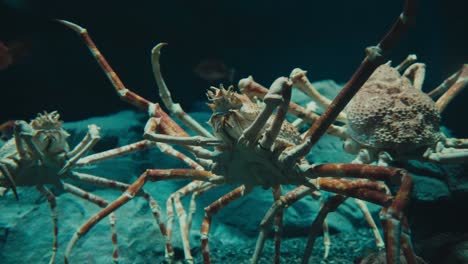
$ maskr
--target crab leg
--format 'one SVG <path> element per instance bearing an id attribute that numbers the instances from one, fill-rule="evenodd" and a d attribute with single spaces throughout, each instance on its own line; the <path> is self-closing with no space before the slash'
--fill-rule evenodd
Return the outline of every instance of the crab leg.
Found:
<path id="1" fill-rule="evenodd" d="M 37 185 L 36 188 L 46 199 L 48 202 L 50 206 L 52 220 L 53 228 L 53 235 L 52 254 L 49 263 L 49 264 L 53 264 L 55 261 L 56 254 L 58 246 L 57 235 L 58 237 L 58 228 L 57 224 L 58 218 L 58 213 L 56 207 L 56 198 L 52 192 L 45 187 L 41 185 Z"/>
<path id="2" fill-rule="evenodd" d="M 292 84 L 288 79 L 284 77 L 280 77 L 274 81 L 269 90 L 267 94 L 264 98 L 265 106 L 260 113 L 252 123 L 249 127 L 244 130 L 239 141 L 244 141 L 249 144 L 253 144 L 255 143 L 260 131 L 261 131 L 277 106 L 284 102 L 283 94 L 285 90 L 290 90 Z M 263 143 L 268 143 L 269 139 L 268 141 Z M 274 129 L 277 130 L 277 128 Z"/>
<path id="3" fill-rule="evenodd" d="M 274 262 L 275 264 L 279 264 L 280 262 L 280 254 L 281 238 L 283 226 L 283 210 L 281 209 L 276 212 L 276 213 L 274 217 L 274 223 L 275 239 L 274 237 L 275 243 L 275 253 Z M 280 184 L 277 186 L 272 188 L 273 196 L 275 203 L 281 198 L 281 193 L 282 189 Z"/>
<path id="4" fill-rule="evenodd" d="M 67 153 L 67 157 L 70 159 L 76 159 L 76 157 L 80 157 L 89 150 L 93 147 L 100 138 L 100 128 L 97 126 L 93 124 L 89 125 L 88 126 L 88 130 L 85 136 L 72 150 Z"/>
<path id="5" fill-rule="evenodd" d="M 147 123 L 145 127 L 144 138 L 150 140 L 158 142 L 176 144 L 184 145 L 203 146 L 215 146 L 220 145 L 223 141 L 213 137 L 194 136 L 192 137 L 183 137 L 171 136 L 162 134 L 154 133 L 156 129 L 160 124 L 161 120 L 156 118 L 150 118 Z"/>
<path id="6" fill-rule="evenodd" d="M 162 76 L 160 68 L 160 64 L 159 59 L 162 48 L 168 44 L 166 43 L 160 43 L 153 48 L 151 52 L 152 57 L 151 61 L 154 75 L 156 81 L 159 88 L 159 94 L 164 104 L 169 111 L 169 113 L 174 115 L 186 125 L 194 131 L 199 135 L 206 137 L 215 137 L 195 120 L 188 115 L 186 113 L 178 103 L 174 103 L 172 99 L 171 94 Z"/>
<path id="7" fill-rule="evenodd" d="M 189 135 L 166 113 L 162 110 L 159 104 L 151 102 L 126 88 L 123 83 L 93 42 L 88 33 L 87 30 L 73 23 L 62 20 L 56 20 L 79 34 L 85 44 L 101 68 L 103 70 L 113 86 L 119 98 L 147 112 L 152 117 L 160 119 L 160 124 L 158 127 L 158 132 L 167 135 L 182 137 L 188 137 Z M 157 143 L 161 150 L 166 153 L 173 155 L 187 163 L 190 167 L 195 164 L 192 160 L 185 156 L 183 156 L 167 145 L 161 143 Z M 157 81 L 163 84 L 162 77 L 158 78 L 157 74 L 159 70 L 159 49 L 153 49 L 153 67 L 156 67 L 155 72 L 155 76 Z M 195 147 L 183 146 L 198 155 L 211 155 L 211 152 Z M 200 158 L 198 160 L 200 164 L 206 167 L 210 165 L 211 161 Z M 167 94 L 164 90 L 163 93 L 170 95 L 166 86 Z M 164 89 L 165 86 L 159 85 L 160 89 Z M 168 109 L 172 109 L 172 107 L 166 105 Z M 88 161 L 92 162 L 91 157 Z M 186 124 L 190 127 L 191 124 Z M 70 244 L 74 243 L 72 240 Z"/>
<path id="8" fill-rule="evenodd" d="M 459 94 L 468 84 L 468 64 L 464 64 L 460 70 L 459 75 L 455 82 L 448 89 L 436 102 L 436 108 L 440 111 L 438 112 L 442 113 L 455 96 Z"/>
<path id="9" fill-rule="evenodd" d="M 153 170 L 147 170 L 132 184 L 128 187 L 124 194 L 123 194 L 113 202 L 89 219 L 84 224 L 80 226 L 67 246 L 66 256 L 69 256 L 74 245 L 75 245 L 79 238 L 83 236 L 103 218 L 112 213 L 120 207 L 135 197 L 141 190 L 141 189 L 147 181 L 157 181 L 175 179 L 200 180 L 215 183 L 224 183 L 224 177 L 218 176 L 210 172 L 190 169 L 181 169 L 159 170 L 155 169 Z"/>
<path id="10" fill-rule="evenodd" d="M 408 26 L 408 22 L 412 20 L 415 13 L 415 1 L 411 0 L 405 0 L 404 9 L 390 30 L 376 46 L 366 48 L 367 55 L 361 64 L 350 79 L 343 88 L 330 105 L 325 111 L 307 132 L 306 137 L 304 142 L 286 153 L 285 152 L 284 161 L 287 164 L 291 164 L 298 159 L 305 156 L 328 129 L 335 119 L 378 66 L 382 64 L 386 60 L 386 56 L 393 48 L 397 43 L 403 32 L 407 30 Z"/>
<path id="11" fill-rule="evenodd" d="M 201 248 L 203 259 L 205 264 L 211 263 L 209 251 L 208 239 L 212 216 L 216 214 L 223 208 L 228 205 L 232 202 L 244 196 L 246 189 L 243 184 L 232 191 L 218 199 L 207 207 L 205 207 L 205 215 L 203 219 L 201 230 Z"/>
<path id="12" fill-rule="evenodd" d="M 29 149 L 33 156 L 33 158 L 43 161 L 44 157 L 43 153 L 39 149 L 36 145 L 32 140 L 33 134 L 34 133 L 32 128 L 27 122 L 23 121 L 16 121 L 14 124 L 14 134 L 17 151 L 21 159 L 27 159 L 30 157 L 27 157 L 28 149 Z M 26 146 L 23 144 L 25 142 Z"/>
<path id="13" fill-rule="evenodd" d="M 468 148 L 468 139 L 464 139 L 450 138 L 446 138 L 444 144 L 445 147 L 465 148 Z"/>
<path id="14" fill-rule="evenodd" d="M 62 186 L 65 191 L 70 193 L 76 196 L 98 205 L 100 207 L 104 207 L 108 205 L 108 201 L 105 200 L 97 196 L 83 190 L 77 187 L 67 183 L 62 183 Z M 117 234 L 115 228 L 115 214 L 113 213 L 109 215 L 109 219 L 112 233 L 112 242 L 114 247 L 113 254 L 112 253 L 114 263 L 118 263 L 118 253 Z M 68 264 L 68 257 L 70 253 L 71 248 L 67 247 L 64 258 L 64 262 Z"/>
<path id="15" fill-rule="evenodd" d="M 395 197 L 386 194 L 383 190 L 385 185 L 373 182 L 379 188 L 358 188 L 354 185 L 346 184 L 343 179 L 315 178 L 315 185 L 324 190 L 347 196 L 349 196 L 385 206 L 381 214 L 384 230 L 384 234 L 386 246 L 387 260 L 388 264 L 398 263 L 400 250 L 401 222 L 404 217 L 403 213 L 409 200 L 409 195 L 413 185 L 411 177 L 405 170 L 387 167 L 357 164 L 323 164 L 311 168 L 305 171 L 311 177 L 318 175 L 326 177 L 348 177 L 369 179 L 375 181 L 383 181 L 396 182 L 400 183 L 400 187 Z M 409 263 L 414 263 L 414 256 L 411 249 L 404 249 L 405 257 Z M 337 180 L 343 184 L 337 184 Z"/>
<path id="16" fill-rule="evenodd" d="M 88 126 L 88 130 L 87 134 L 80 144 L 78 144 L 76 148 L 67 154 L 69 158 L 65 164 L 62 168 L 58 173 L 59 175 L 63 174 L 71 169 L 76 162 L 97 143 L 100 138 L 99 132 L 99 128 L 95 125 L 94 126 L 93 124 Z"/>
<path id="17" fill-rule="evenodd" d="M 154 198 L 150 194 L 143 190 L 141 190 L 135 195 L 141 196 L 147 201 L 154 218 L 155 219 L 161 233 L 166 241 L 166 250 L 169 255 L 174 255 L 173 250 L 170 239 L 168 237 L 168 232 L 164 223 L 161 218 L 160 208 L 158 204 Z M 127 190 L 130 185 L 125 183 L 96 176 L 88 174 L 77 172 L 72 172 L 69 177 L 76 180 L 80 181 L 117 190 L 122 191 Z"/>
<path id="18" fill-rule="evenodd" d="M 172 239 L 172 228 L 174 220 L 174 213 L 173 209 L 175 204 L 176 211 L 179 222 L 184 252 L 185 260 L 189 263 L 193 263 L 193 259 L 190 250 L 189 238 L 189 234 L 190 226 L 188 221 L 186 212 L 181 202 L 180 198 L 194 191 L 202 189 L 205 182 L 201 181 L 192 181 L 192 182 L 171 194 L 167 200 L 166 205 L 167 229 L 168 240 L 171 241 Z M 168 256 L 165 257 L 168 258 Z"/>
<path id="19" fill-rule="evenodd" d="M 206 182 L 199 187 L 199 189 L 193 192 L 192 195 L 190 202 L 189 209 L 190 210 L 189 213 L 187 220 L 187 229 L 190 230 L 192 222 L 193 216 L 196 210 L 196 204 L 195 200 L 197 196 L 217 186 L 217 185 Z"/>
<path id="20" fill-rule="evenodd" d="M 286 194 L 276 201 L 272 207 L 268 210 L 260 224 L 260 230 L 256 245 L 255 251 L 251 260 L 251 264 L 257 263 L 264 246 L 265 241 L 268 228 L 272 223 L 274 215 L 280 210 L 293 204 L 308 195 L 318 198 L 321 196 L 319 192 L 306 186 L 301 185 Z M 355 181 L 339 179 L 327 179 L 317 178 L 319 182 L 312 184 L 315 186 L 326 183 L 329 185 L 341 185 L 345 184 L 349 187 L 353 187 L 354 189 L 365 188 L 372 190 L 381 191 L 386 189 L 382 184 L 375 182 L 370 182 L 366 180 L 355 180 Z M 325 248 L 324 259 L 327 257 L 330 245 L 329 241 L 328 226 L 325 221 L 323 221 L 324 237 L 324 244 Z"/>
<path id="21" fill-rule="evenodd" d="M 130 90 L 126 88 L 123 83 L 104 57 L 98 49 L 93 41 L 90 37 L 86 29 L 68 21 L 62 20 L 56 20 L 60 23 L 66 26 L 79 34 L 85 44 L 113 86 L 120 99 L 133 105 L 147 112 L 149 116 L 160 118 L 162 124 L 159 128 L 160 132 L 167 135 L 172 135 L 189 136 L 168 114 L 163 111 L 159 105 L 149 101 Z"/>
<path id="22" fill-rule="evenodd" d="M 251 98 L 257 97 L 263 99 L 269 90 L 253 80 L 252 76 L 240 80 L 238 85 L 240 90 Z M 291 114 L 301 119 L 310 124 L 314 123 L 318 120 L 319 116 L 315 113 L 298 105 L 293 102 L 289 102 L 288 112 Z M 327 131 L 329 133 L 338 137 L 342 139 L 347 139 L 343 128 L 339 127 L 340 126 L 331 125 Z"/>
<path id="23" fill-rule="evenodd" d="M 412 80 L 413 86 L 416 89 L 421 91 L 422 89 L 423 83 L 425 78 L 426 66 L 424 63 L 414 63 L 405 70 L 402 76 L 406 77 L 410 80 Z"/>
<path id="24" fill-rule="evenodd" d="M 280 93 L 281 98 L 281 102 L 279 103 L 277 112 L 273 119 L 271 126 L 267 130 L 264 135 L 264 137 L 260 140 L 259 144 L 265 149 L 270 149 L 275 141 L 281 129 L 283 123 L 286 117 L 288 105 L 290 101 L 291 97 L 291 88 L 290 83 L 287 82 L 283 84 L 282 83 Z M 268 100 L 268 94 L 265 98 Z M 276 93 L 276 91 L 272 90 L 273 93 Z M 244 131 L 245 134 L 248 131 Z M 268 105 L 268 101 L 266 102 Z"/>
<path id="25" fill-rule="evenodd" d="M 411 54 L 406 57 L 399 65 L 394 68 L 401 74 L 412 64 L 416 62 L 417 58 L 418 57 L 414 54 Z"/>
<path id="26" fill-rule="evenodd" d="M 325 202 L 323 204 L 312 225 L 309 232 L 308 240 L 302 261 L 303 264 L 308 264 L 313 248 L 314 242 L 320 231 L 320 227 L 322 226 L 325 221 L 325 219 L 329 212 L 332 212 L 348 198 L 341 195 L 335 195 L 329 199 Z"/>
<path id="27" fill-rule="evenodd" d="M 461 74 L 464 66 L 463 65 L 461 69 L 450 76 L 446 79 L 438 86 L 429 92 L 427 94 L 432 98 L 438 97 L 439 96 L 444 93 L 457 81 Z"/>
<path id="28" fill-rule="evenodd" d="M 304 197 L 308 194 L 312 192 L 313 190 L 307 187 L 302 185 L 289 192 L 285 195 L 276 200 L 274 204 L 267 212 L 262 220 L 260 224 L 260 231 L 258 236 L 254 253 L 250 262 L 252 264 L 258 263 L 259 258 L 263 250 L 267 232 L 268 232 L 268 227 L 271 225 L 275 215 L 282 209 L 290 205 Z"/>
<path id="29" fill-rule="evenodd" d="M 424 158 L 434 162 L 462 162 L 466 160 L 468 160 L 468 149 L 457 150 L 453 149 L 453 150 L 448 149 L 443 152 L 434 152 L 430 149 L 424 153 Z"/>
<path id="30" fill-rule="evenodd" d="M 296 87 L 315 101 L 325 110 L 331 103 L 329 99 L 320 94 L 314 86 L 310 82 L 306 75 L 308 71 L 305 71 L 299 68 L 294 68 L 290 75 L 290 78 L 293 83 L 293 87 Z M 338 116 L 336 120 L 344 123 L 347 119 L 345 112 L 341 112 Z"/>
<path id="31" fill-rule="evenodd" d="M 363 214 L 373 233 L 375 238 L 376 247 L 380 249 L 384 248 L 385 244 L 382 238 L 378 228 L 376 225 L 374 220 L 365 202 L 359 199 L 355 198 L 354 199 L 355 203 L 357 204 Z"/>
<path id="32" fill-rule="evenodd" d="M 152 142 L 147 140 L 142 140 L 137 142 L 120 147 L 89 155 L 78 160 L 75 164 L 76 167 L 79 167 L 89 165 L 98 162 L 121 156 L 131 153 L 152 148 L 156 146 L 157 143 Z"/>

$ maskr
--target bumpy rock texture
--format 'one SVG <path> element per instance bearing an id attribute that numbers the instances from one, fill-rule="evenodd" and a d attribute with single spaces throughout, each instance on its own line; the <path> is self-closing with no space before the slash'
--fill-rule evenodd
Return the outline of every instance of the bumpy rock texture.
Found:
<path id="1" fill-rule="evenodd" d="M 406 77 L 402 77 L 395 69 L 387 65 L 382 65 L 375 71 L 345 109 L 349 119 L 348 125 L 351 137 L 358 142 L 366 146 L 393 150 L 399 153 L 413 150 L 422 146 L 428 146 L 436 142 L 440 136 L 439 130 L 440 116 L 433 101 L 425 94 L 413 87 L 411 83 Z"/>

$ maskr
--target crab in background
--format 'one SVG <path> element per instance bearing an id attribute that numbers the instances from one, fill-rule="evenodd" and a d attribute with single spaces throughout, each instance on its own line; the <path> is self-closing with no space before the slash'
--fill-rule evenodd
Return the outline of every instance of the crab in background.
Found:
<path id="1" fill-rule="evenodd" d="M 392 49 L 414 15 L 414 2 L 410 0 L 405 2 L 404 10 L 391 29 L 378 45 L 367 49 L 367 56 L 340 94 L 308 131 L 302 139 L 292 125 L 285 121 L 289 106 L 292 83 L 289 79 L 283 77 L 275 80 L 263 99 L 264 107 L 260 107 L 254 103 L 245 95 L 239 94 L 229 89 L 215 89 L 208 94 L 213 112 L 210 122 L 214 136 L 184 112 L 179 104 L 173 102 L 160 74 L 158 61 L 160 45 L 153 49 L 153 67 L 160 90 L 161 98 L 172 113 L 199 135 L 191 137 L 174 122 L 159 106 L 127 89 L 96 47 L 85 29 L 67 21 L 60 21 L 80 35 L 112 83 L 118 94 L 122 99 L 148 112 L 150 117 L 145 128 L 145 138 L 151 141 L 178 144 L 190 151 L 196 158 L 199 164 L 191 169 L 148 169 L 127 190 L 122 196 L 90 219 L 79 228 L 69 244 L 70 248 L 99 221 L 133 198 L 147 181 L 155 181 L 177 179 L 186 179 L 191 181 L 185 190 L 197 192 L 221 184 L 234 184 L 239 186 L 207 207 L 201 230 L 202 240 L 202 254 L 205 263 L 211 263 L 208 245 L 208 238 L 212 217 L 224 207 L 233 201 L 242 197 L 256 186 L 272 189 L 277 204 L 299 198 L 313 190 L 323 189 L 337 194 L 325 203 L 314 223 L 322 224 L 324 215 L 338 206 L 349 196 L 373 202 L 384 206 L 382 212 L 386 245 L 387 263 L 397 263 L 401 245 L 406 259 L 410 262 L 414 261 L 409 232 L 404 213 L 412 186 L 411 176 L 404 170 L 389 167 L 360 164 L 327 164 L 317 165 L 311 164 L 303 158 L 335 120 L 343 109 L 376 68 L 383 63 L 386 54 Z M 388 189 L 379 181 L 391 181 L 401 186 L 395 196 L 388 193 Z M 281 197 L 281 188 L 282 184 L 292 184 L 300 187 Z M 182 227 L 187 225 L 185 211 L 176 205 Z M 281 214 L 278 210 L 272 214 L 267 213 L 267 217 L 275 217 L 278 227 L 281 223 Z M 263 246 L 260 239 L 252 262 L 255 263 Z M 304 263 L 308 260 L 311 250 L 308 245 L 304 259 Z M 277 249 L 275 261 L 279 262 L 279 253 Z M 360 178 L 357 180 L 346 179 L 342 177 Z M 202 146 L 215 147 L 213 151 Z M 187 232 L 187 228 L 181 228 L 181 232 Z M 193 262 L 192 258 L 186 261 Z"/>
<path id="2" fill-rule="evenodd" d="M 436 88 L 428 93 L 421 92 L 425 76 L 425 65 L 421 63 L 413 63 L 417 60 L 415 55 L 411 55 L 397 66 L 393 68 L 389 62 L 377 68 L 342 113 L 340 121 L 344 123 L 343 127 L 335 126 L 337 133 L 330 133 L 340 137 L 345 141 L 344 146 L 345 151 L 357 155 L 353 163 L 374 163 L 387 165 L 393 161 L 415 159 L 433 162 L 465 162 L 468 158 L 468 139 L 449 138 L 440 131 L 440 116 L 452 99 L 462 91 L 468 83 L 468 64 L 463 65 L 460 70 L 449 77 Z M 295 86 L 305 93 L 309 95 L 322 107 L 326 107 L 329 103 L 328 99 L 322 96 L 308 80 L 303 69 L 294 69 L 290 76 Z M 250 87 L 243 87 L 243 91 L 249 95 Z M 433 102 L 433 98 L 440 96 L 438 100 Z M 308 111 L 314 111 L 310 107 Z"/>
<path id="3" fill-rule="evenodd" d="M 100 138 L 100 128 L 93 124 L 89 125 L 87 134 L 71 151 L 67 141 L 69 134 L 62 126 L 59 113 L 55 111 L 50 113 L 45 112 L 29 122 L 23 121 L 13 121 L 13 137 L 6 141 L 0 149 L 0 187 L 3 195 L 9 190 L 13 191 L 15 198 L 19 199 L 16 188 L 26 186 L 34 186 L 48 201 L 52 213 L 53 235 L 52 253 L 49 263 L 54 263 L 58 246 L 58 227 L 57 223 L 58 217 L 56 196 L 45 185 L 52 185 L 57 188 L 103 208 L 109 204 L 107 200 L 86 191 L 65 181 L 69 179 L 120 191 L 125 191 L 129 186 L 128 184 L 72 170 L 75 168 L 95 163 L 129 153 L 150 148 L 163 146 L 165 144 L 156 143 L 143 140 L 135 143 L 83 157 L 87 152 L 91 150 Z M 161 227 L 161 232 L 165 235 L 165 227 L 160 218 L 159 207 L 151 195 L 142 190 L 137 195 L 142 197 L 148 202 L 157 223 Z M 115 230 L 115 214 L 111 213 L 109 218 L 112 234 L 112 242 L 114 247 L 113 258 L 114 262 L 118 262 L 118 255 L 117 234 Z M 176 151 L 167 145 L 166 152 Z"/>

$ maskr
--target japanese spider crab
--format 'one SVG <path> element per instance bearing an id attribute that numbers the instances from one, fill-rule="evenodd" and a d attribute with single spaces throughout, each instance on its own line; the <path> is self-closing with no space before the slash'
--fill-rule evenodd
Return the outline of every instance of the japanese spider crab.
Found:
<path id="1" fill-rule="evenodd" d="M 89 125 L 87 134 L 71 151 L 66 139 L 71 135 L 62 127 L 62 122 L 58 113 L 55 111 L 50 113 L 45 112 L 29 122 L 23 121 L 13 121 L 13 138 L 9 139 L 0 149 L 0 188 L 3 194 L 11 188 L 16 198 L 19 199 L 16 188 L 23 186 L 34 186 L 48 201 L 52 213 L 53 235 L 52 253 L 49 263 L 54 263 L 58 246 L 58 228 L 57 224 L 58 216 L 56 205 L 56 196 L 44 185 L 53 185 L 66 192 L 104 208 L 110 203 L 106 200 L 64 181 L 70 179 L 121 191 L 125 191 L 130 185 L 120 182 L 72 170 L 77 167 L 84 166 L 129 153 L 148 148 L 161 147 L 160 143 L 156 143 L 143 140 L 135 143 L 83 157 L 97 142 L 100 138 L 100 128 L 93 124 Z M 148 202 L 158 225 L 161 221 L 158 206 L 151 195 L 142 190 L 136 195 L 144 197 Z M 113 254 L 114 263 L 118 261 L 117 234 L 115 230 L 115 216 L 112 212 L 109 217 L 112 234 Z M 169 147 L 165 149 L 170 152 L 176 151 Z M 164 224 L 160 226 L 164 231 Z"/>
<path id="2" fill-rule="evenodd" d="M 158 78 L 159 70 L 159 51 L 162 45 L 156 46 L 153 50 L 153 66 L 163 102 L 168 106 L 170 112 L 196 132 L 199 136 L 191 137 L 170 118 L 159 106 L 127 89 L 96 47 L 84 28 L 69 22 L 60 20 L 64 24 L 79 34 L 112 83 L 120 98 L 148 112 L 150 118 L 146 125 L 144 137 L 151 141 L 179 144 L 194 154 L 199 164 L 188 163 L 194 169 L 148 169 L 127 190 L 122 196 L 91 218 L 78 229 L 68 246 L 70 250 L 79 238 L 85 234 L 104 217 L 116 210 L 135 196 L 147 181 L 155 181 L 175 179 L 189 179 L 191 183 L 173 195 L 181 225 L 188 227 L 190 223 L 178 199 L 184 194 L 194 191 L 198 193 L 219 184 L 236 184 L 241 185 L 205 208 L 205 215 L 201 229 L 202 241 L 202 254 L 205 263 L 211 263 L 208 245 L 208 236 L 212 216 L 225 206 L 247 194 L 254 186 L 272 188 L 277 205 L 294 201 L 315 190 L 323 189 L 337 194 L 324 204 L 313 226 L 315 231 L 322 224 L 325 214 L 333 210 L 349 196 L 373 202 L 383 206 L 382 213 L 387 260 L 388 263 L 399 263 L 400 245 L 409 264 L 415 262 L 404 212 L 412 186 L 411 176 L 404 170 L 395 168 L 362 164 L 332 164 L 312 165 L 303 158 L 327 130 L 347 104 L 376 68 L 385 61 L 385 55 L 392 49 L 414 15 L 414 2 L 410 0 L 405 2 L 404 10 L 391 29 L 378 45 L 368 48 L 366 57 L 344 88 L 327 109 L 323 115 L 317 118 L 302 140 L 293 126 L 285 121 L 289 106 L 292 83 L 289 79 L 282 77 L 274 81 L 264 98 L 264 107 L 259 107 L 246 96 L 222 88 L 207 92 L 211 102 L 210 106 L 214 112 L 210 120 L 215 137 L 184 112 L 179 104 L 173 102 L 162 78 Z M 399 184 L 400 188 L 396 195 L 389 194 L 386 187 L 381 181 L 387 181 Z M 281 197 L 281 184 L 294 184 L 300 187 Z M 274 216 L 277 224 L 281 224 L 281 212 L 270 210 L 265 217 L 269 222 Z M 262 247 L 261 239 L 251 262 L 256 262 Z M 308 245 L 304 259 L 304 264 L 310 256 L 311 246 Z M 167 256 L 171 257 L 170 240 L 166 242 Z M 201 146 L 215 146 L 214 152 L 200 147 Z M 174 217 L 171 208 L 167 218 Z M 357 180 L 343 179 L 343 177 L 360 178 Z M 279 262 L 279 254 L 277 250 L 275 260 Z M 188 228 L 181 228 L 182 233 L 187 232 Z M 167 202 L 172 208 L 172 199 Z M 66 260 L 71 252 L 67 251 Z M 311 116 L 306 113 L 301 117 Z M 262 222 L 262 230 L 266 224 Z"/>
<path id="3" fill-rule="evenodd" d="M 340 121 L 345 123 L 343 127 L 335 126 L 328 132 L 345 140 L 344 147 L 345 151 L 357 155 L 353 163 L 364 163 L 369 164 L 375 162 L 380 165 L 387 166 L 391 161 L 415 159 L 433 162 L 456 162 L 468 160 L 468 139 L 447 138 L 440 130 L 440 115 L 455 96 L 459 94 L 468 83 L 468 64 L 463 65 L 461 69 L 449 77 L 436 88 L 428 93 L 421 92 L 425 76 L 425 63 L 415 63 L 417 55 L 410 55 L 396 67 L 391 67 L 390 62 L 378 67 L 340 115 Z M 330 101 L 319 93 L 306 76 L 306 72 L 300 69 L 294 69 L 290 75 L 293 85 L 314 99 L 316 103 L 323 107 L 329 106 Z M 250 77 L 241 81 L 240 90 L 251 97 L 257 96 L 262 98 L 268 90 L 257 83 Z M 294 125 L 299 126 L 305 120 L 296 120 Z M 435 102 L 430 98 L 441 97 Z M 306 111 L 314 111 L 313 107 L 309 107 Z"/>

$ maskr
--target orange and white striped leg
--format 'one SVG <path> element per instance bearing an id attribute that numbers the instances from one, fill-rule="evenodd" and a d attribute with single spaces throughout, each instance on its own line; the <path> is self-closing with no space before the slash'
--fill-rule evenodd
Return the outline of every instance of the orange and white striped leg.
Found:
<path id="1" fill-rule="evenodd" d="M 187 114 L 182 108 L 180 104 L 174 102 L 171 96 L 171 94 L 162 76 L 160 68 L 160 64 L 159 59 L 162 47 L 166 46 L 166 43 L 160 43 L 153 48 L 151 52 L 152 58 L 152 67 L 154 76 L 159 89 L 159 94 L 162 101 L 165 106 L 169 111 L 169 113 L 177 117 L 180 121 L 186 125 L 192 130 L 201 136 L 208 137 L 214 137 L 210 132 L 205 129 L 202 125 Z"/>
<path id="2" fill-rule="evenodd" d="M 190 202 L 189 207 L 189 212 L 187 220 L 187 229 L 189 230 L 192 228 L 191 227 L 193 216 L 196 210 L 196 197 L 201 194 L 217 186 L 218 185 L 206 182 L 199 187 L 199 189 L 193 192 Z"/>
<path id="3" fill-rule="evenodd" d="M 196 208 L 196 204 L 195 200 L 196 196 L 216 186 L 208 182 L 198 181 L 193 181 L 184 187 L 180 189 L 171 195 L 167 201 L 166 209 L 168 237 L 171 241 L 172 237 L 172 228 L 174 220 L 174 214 L 173 209 L 174 203 L 179 223 L 181 233 L 181 237 L 183 244 L 183 246 L 185 261 L 189 263 L 193 263 L 193 258 L 190 249 L 191 249 L 190 244 L 189 233 L 191 226 L 192 221 L 192 217 L 195 212 Z M 190 203 L 189 212 L 188 216 L 181 202 L 181 198 L 185 196 L 190 193 L 193 193 Z"/>
<path id="4" fill-rule="evenodd" d="M 338 206 L 346 200 L 346 197 L 341 195 L 335 195 L 323 202 L 319 212 L 316 217 L 310 229 L 308 239 L 308 243 L 307 243 L 302 262 L 304 264 L 308 263 L 312 252 L 314 243 L 320 232 L 321 228 L 323 228 L 323 224 L 328 213 L 335 211 Z M 325 247 L 325 251 L 324 256 L 328 255 L 327 254 L 327 247 Z"/>
<path id="5" fill-rule="evenodd" d="M 84 173 L 73 171 L 69 177 L 77 181 L 89 183 L 95 185 L 101 186 L 112 189 L 118 190 L 123 192 L 128 189 L 130 185 L 125 183 L 96 176 Z M 165 225 L 161 218 L 161 211 L 160 207 L 154 198 L 148 193 L 142 189 L 135 195 L 141 196 L 147 201 L 153 216 L 160 231 L 166 241 L 166 251 L 173 255 L 173 250 L 172 245 L 169 239 L 168 240 L 167 230 Z"/>
<path id="6" fill-rule="evenodd" d="M 252 257 L 251 262 L 253 264 L 257 263 L 261 254 L 263 250 L 266 237 L 270 227 L 274 220 L 276 215 L 284 208 L 294 203 L 304 197 L 314 192 L 315 191 L 307 187 L 302 185 L 294 189 L 283 196 L 281 196 L 277 199 L 273 205 L 267 212 L 262 220 L 260 224 L 260 231 L 258 236 L 254 253 Z"/>
<path id="7" fill-rule="evenodd" d="M 127 154 L 132 153 L 139 151 L 153 148 L 157 146 L 156 143 L 146 140 L 142 140 L 137 142 L 123 146 L 112 149 L 89 155 L 78 160 L 75 165 L 78 167 L 89 165 L 95 163 L 113 158 L 122 156 Z"/>
<path id="8" fill-rule="evenodd" d="M 57 224 L 58 220 L 58 212 L 56 208 L 56 198 L 52 192 L 42 185 L 37 185 L 36 188 L 46 199 L 48 201 L 50 208 L 53 227 L 53 235 L 52 254 L 49 263 L 49 264 L 53 264 L 55 261 L 56 254 L 58 246 L 58 239 L 57 241 L 58 233 L 58 228 Z"/>
<path id="9" fill-rule="evenodd" d="M 191 169 L 176 169 L 160 170 L 156 169 L 152 170 L 149 169 L 144 172 L 135 182 L 128 187 L 124 194 L 123 194 L 113 202 L 90 218 L 84 224 L 79 227 L 67 246 L 66 255 L 67 259 L 70 255 L 73 247 L 79 239 L 81 237 L 87 233 L 93 227 L 105 217 L 115 211 L 120 207 L 135 197 L 141 190 L 144 185 L 147 181 L 155 181 L 179 179 L 196 180 L 206 181 L 216 183 L 224 183 L 224 177 L 218 176 L 210 172 Z"/>
<path id="10" fill-rule="evenodd" d="M 135 106 L 140 109 L 147 112 L 149 116 L 161 118 L 162 124 L 159 131 L 163 134 L 170 135 L 189 136 L 168 114 L 163 111 L 159 105 L 148 100 L 128 89 L 125 86 L 116 73 L 98 49 L 85 28 L 80 27 L 80 26 L 65 20 L 56 20 L 60 23 L 75 31 L 80 37 L 102 69 L 113 86 L 120 99 Z"/>
<path id="11" fill-rule="evenodd" d="M 440 85 L 443 87 L 449 87 L 441 96 L 436 102 L 436 107 L 441 114 L 447 106 L 453 99 L 456 96 L 468 85 L 468 64 L 464 64 L 460 70 L 445 81 Z M 452 76 L 456 76 L 456 78 L 452 78 Z"/>
<path id="12" fill-rule="evenodd" d="M 325 164 L 312 167 L 306 172 L 313 178 L 318 175 L 326 177 L 337 177 L 335 178 L 315 178 L 315 186 L 320 186 L 321 189 L 339 194 L 356 198 L 378 204 L 383 206 L 381 216 L 383 224 L 385 245 L 386 244 L 387 263 L 391 264 L 398 263 L 398 259 L 400 255 L 400 239 L 402 235 L 402 220 L 404 216 L 403 212 L 407 206 L 413 184 L 411 176 L 405 170 L 387 167 L 358 164 Z M 395 196 L 388 195 L 386 192 L 386 186 L 379 182 L 390 182 L 399 183 L 400 187 Z M 403 251 L 408 262 L 415 263 L 415 257 L 412 251 Z M 339 179 L 344 177 L 368 179 L 373 181 L 357 180 L 351 180 Z M 403 227 L 403 234 L 410 232 Z"/>
<path id="13" fill-rule="evenodd" d="M 204 263 L 207 264 L 211 263 L 209 251 L 209 242 L 208 240 L 211 223 L 212 216 L 216 214 L 223 208 L 228 205 L 232 202 L 244 196 L 245 194 L 245 187 L 246 186 L 242 185 L 225 195 L 220 198 L 205 208 L 205 216 L 204 216 L 200 233 L 201 233 L 201 249 Z"/>
<path id="14" fill-rule="evenodd" d="M 67 183 L 62 183 L 62 186 L 65 191 L 70 193 L 76 196 L 86 200 L 99 206 L 100 207 L 104 207 L 108 205 L 108 201 L 105 200 L 95 195 L 85 191 L 77 187 Z M 112 235 L 113 253 L 112 255 L 114 263 L 118 263 L 118 257 L 119 259 L 118 250 L 117 234 L 115 228 L 115 214 L 113 213 L 109 215 L 109 219 L 111 228 Z M 69 254 L 68 247 L 64 256 L 64 263 L 68 263 Z"/>

